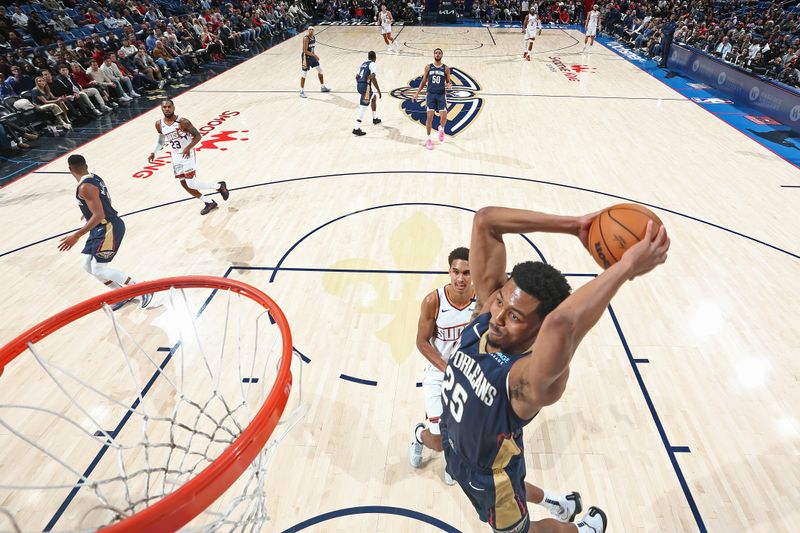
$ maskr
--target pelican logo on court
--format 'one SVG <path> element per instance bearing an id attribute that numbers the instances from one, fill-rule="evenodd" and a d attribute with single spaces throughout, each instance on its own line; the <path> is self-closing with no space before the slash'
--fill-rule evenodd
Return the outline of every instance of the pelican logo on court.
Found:
<path id="1" fill-rule="evenodd" d="M 749 95 L 750 102 L 751 101 L 755 101 L 759 98 L 760 92 L 760 91 L 759 87 L 755 86 L 750 90 Z"/>
<path id="2" fill-rule="evenodd" d="M 446 90 L 448 115 L 444 133 L 450 136 L 455 136 L 468 127 L 478 115 L 483 105 L 483 99 L 479 97 L 478 93 L 481 89 L 478 83 L 470 76 L 461 70 L 450 66 L 452 88 Z M 426 123 L 427 108 L 424 100 L 414 100 L 414 95 L 423 78 L 419 76 L 410 81 L 408 86 L 395 89 L 390 93 L 393 97 L 403 100 L 401 108 L 410 119 L 423 125 Z M 438 128 L 439 118 L 435 115 L 433 123 L 434 129 Z"/>
<path id="3" fill-rule="evenodd" d="M 791 109 L 790 114 L 790 118 L 792 121 L 796 121 L 800 120 L 800 105 L 796 105 Z"/>
<path id="4" fill-rule="evenodd" d="M 725 72 L 720 72 L 717 80 L 718 81 L 718 85 L 724 85 L 727 78 L 727 76 Z"/>

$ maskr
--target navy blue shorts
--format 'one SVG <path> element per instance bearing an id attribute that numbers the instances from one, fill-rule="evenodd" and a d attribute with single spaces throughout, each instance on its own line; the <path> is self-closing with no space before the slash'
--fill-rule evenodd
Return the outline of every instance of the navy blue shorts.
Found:
<path id="1" fill-rule="evenodd" d="M 125 225 L 121 218 L 116 218 L 109 221 L 103 221 L 90 231 L 89 236 L 83 249 L 82 253 L 92 255 L 98 263 L 106 263 L 111 261 L 118 251 L 125 233 Z"/>
<path id="2" fill-rule="evenodd" d="M 307 71 L 311 68 L 319 67 L 319 61 L 315 57 L 306 55 L 304 52 L 301 52 L 302 56 L 301 55 L 302 69 L 303 71 Z"/>
<path id="3" fill-rule="evenodd" d="M 485 472 L 475 470 L 463 460 L 453 449 L 446 438 L 446 428 L 442 433 L 447 472 L 456 480 L 473 505 L 482 521 L 488 523 L 496 532 L 525 533 L 529 532 L 530 520 L 527 505 L 524 480 L 526 472 L 523 454 L 514 457 L 506 468 Z"/>
<path id="4" fill-rule="evenodd" d="M 373 97 L 370 84 L 357 84 L 357 89 L 360 96 L 360 105 L 365 106 L 370 105 L 370 102 Z"/>
<path id="5" fill-rule="evenodd" d="M 427 93 L 426 99 L 427 109 L 429 111 L 439 112 L 446 110 L 447 106 L 446 93 Z"/>

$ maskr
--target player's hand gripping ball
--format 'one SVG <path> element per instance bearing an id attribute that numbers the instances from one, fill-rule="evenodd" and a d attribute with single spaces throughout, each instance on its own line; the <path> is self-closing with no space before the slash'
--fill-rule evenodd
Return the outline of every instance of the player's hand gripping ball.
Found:
<path id="1" fill-rule="evenodd" d="M 637 204 L 623 203 L 606 208 L 593 220 L 589 231 L 588 240 L 589 252 L 597 263 L 604 269 L 609 267 L 618 261 L 626 250 L 644 238 L 649 220 L 655 222 L 654 233 L 657 233 L 663 222 L 650 210 Z"/>

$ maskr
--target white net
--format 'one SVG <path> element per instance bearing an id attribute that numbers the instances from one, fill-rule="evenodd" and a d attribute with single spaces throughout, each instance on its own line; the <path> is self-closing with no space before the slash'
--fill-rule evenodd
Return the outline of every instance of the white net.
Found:
<path id="1" fill-rule="evenodd" d="M 282 355 L 282 332 L 262 305 L 232 290 L 170 289 L 156 294 L 148 309 L 140 309 L 134 300 L 116 312 L 106 305 L 32 345 L 9 365 L 0 379 L 0 448 L 4 449 L 0 480 L 0 531 L 92 531 L 117 522 L 159 502 L 198 475 L 234 443 L 262 407 L 275 381 Z M 231 487 L 184 528 L 190 531 L 259 531 L 267 520 L 265 474 L 273 449 L 305 413 L 301 394 L 302 360 L 295 351 L 292 358 L 293 387 L 289 402 L 269 441 Z"/>

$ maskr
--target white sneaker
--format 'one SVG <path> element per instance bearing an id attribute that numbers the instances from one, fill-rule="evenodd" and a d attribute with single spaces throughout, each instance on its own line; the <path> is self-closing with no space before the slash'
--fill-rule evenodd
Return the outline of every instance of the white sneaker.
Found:
<path id="1" fill-rule="evenodd" d="M 559 495 L 555 500 L 546 499 L 542 503 L 556 519 L 562 522 L 573 522 L 576 515 L 582 511 L 582 500 L 578 491 Z"/>
<path id="2" fill-rule="evenodd" d="M 302 89 L 299 94 L 300 97 L 303 98 L 307 98 L 307 97 L 304 91 Z"/>
<path id="3" fill-rule="evenodd" d="M 422 427 L 424 428 L 424 424 L 418 423 L 415 427 L 412 433 L 412 440 L 409 446 L 408 453 L 409 464 L 414 468 L 419 468 L 422 462 L 423 444 L 418 442 L 416 436 L 417 428 Z"/>
<path id="4" fill-rule="evenodd" d="M 445 468 L 444 477 L 444 481 L 448 486 L 452 486 L 456 484 L 456 482 L 449 474 Z"/>
<path id="5" fill-rule="evenodd" d="M 607 518 L 604 512 L 600 509 L 594 506 L 593 505 L 576 525 L 579 533 L 605 533 L 607 526 Z"/>

